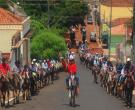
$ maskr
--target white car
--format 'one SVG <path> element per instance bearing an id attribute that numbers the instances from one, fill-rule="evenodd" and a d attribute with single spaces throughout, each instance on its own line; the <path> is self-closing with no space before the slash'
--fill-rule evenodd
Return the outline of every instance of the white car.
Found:
<path id="1" fill-rule="evenodd" d="M 90 41 L 95 42 L 96 42 L 96 33 L 95 32 L 91 32 L 90 35 Z"/>
<path id="2" fill-rule="evenodd" d="M 87 23 L 89 24 L 93 24 L 93 21 L 92 16 L 88 16 Z"/>

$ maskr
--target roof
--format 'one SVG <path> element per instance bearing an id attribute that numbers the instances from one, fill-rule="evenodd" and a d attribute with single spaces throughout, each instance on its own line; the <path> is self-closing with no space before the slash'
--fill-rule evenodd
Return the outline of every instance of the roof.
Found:
<path id="1" fill-rule="evenodd" d="M 118 25 L 111 28 L 112 35 L 125 35 L 126 30 L 124 24 L 120 25 Z"/>
<path id="2" fill-rule="evenodd" d="M 112 26 L 115 26 L 125 24 L 129 21 L 130 21 L 131 18 L 119 18 L 112 21 Z"/>
<path id="3" fill-rule="evenodd" d="M 133 0 L 112 0 L 112 5 L 114 7 L 132 7 L 133 5 Z M 110 6 L 111 5 L 111 1 L 110 3 L 111 0 L 103 0 L 101 1 L 103 5 Z"/>
<path id="4" fill-rule="evenodd" d="M 95 53 L 102 54 L 103 54 L 103 49 L 101 48 L 91 48 L 90 51 L 91 54 L 97 54 Z"/>
<path id="5" fill-rule="evenodd" d="M 24 20 L 24 18 L 16 15 L 9 11 L 2 8 L 0 8 L 0 24 L 8 25 L 17 24 L 21 24 Z"/>

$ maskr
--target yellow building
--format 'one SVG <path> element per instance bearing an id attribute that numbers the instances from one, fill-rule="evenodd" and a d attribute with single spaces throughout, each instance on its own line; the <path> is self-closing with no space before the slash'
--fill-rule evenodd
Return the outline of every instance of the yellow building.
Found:
<path id="1" fill-rule="evenodd" d="M 23 64 L 21 65 L 27 64 L 30 60 L 30 35 L 29 37 L 30 29 L 30 17 L 23 17 L 16 15 L 13 13 L 9 11 L 2 8 L 0 8 L 0 53 L 1 51 L 2 55 L 5 55 L 10 58 L 11 64 L 12 64 L 17 60 L 18 60 Z"/>
<path id="2" fill-rule="evenodd" d="M 112 20 L 114 20 L 120 18 L 131 18 L 133 16 L 132 12 L 133 8 L 131 7 L 112 7 Z M 110 20 L 110 7 L 105 5 L 102 5 L 101 3 L 101 19 L 107 22 L 111 21 Z"/>

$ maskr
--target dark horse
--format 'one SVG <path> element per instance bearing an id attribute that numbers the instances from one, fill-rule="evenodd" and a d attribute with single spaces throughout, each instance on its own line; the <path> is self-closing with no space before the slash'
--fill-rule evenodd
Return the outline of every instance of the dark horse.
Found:
<path id="1" fill-rule="evenodd" d="M 26 103 L 26 100 L 28 100 L 30 96 L 30 81 L 28 77 L 24 77 L 23 80 L 22 88 L 23 90 L 23 99 Z"/>
<path id="2" fill-rule="evenodd" d="M 4 107 L 5 107 L 6 103 L 6 95 L 7 93 L 8 103 L 9 106 L 9 81 L 7 77 L 5 76 L 1 76 L 0 79 L 0 91 L 1 89 L 0 94 L 0 98 L 1 106 Z"/>
<path id="3" fill-rule="evenodd" d="M 19 103 L 20 91 L 20 82 L 21 82 L 20 78 L 18 74 L 13 74 L 12 78 L 11 79 L 11 83 L 13 87 L 13 91 L 12 89 L 13 92 L 14 102 L 14 104 Z"/>

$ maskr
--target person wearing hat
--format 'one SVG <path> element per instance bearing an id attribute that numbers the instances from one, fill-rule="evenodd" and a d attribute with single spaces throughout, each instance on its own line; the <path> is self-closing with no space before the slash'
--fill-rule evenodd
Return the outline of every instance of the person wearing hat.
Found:
<path id="1" fill-rule="evenodd" d="M 128 74 L 130 70 L 131 64 L 131 59 L 129 58 L 127 58 L 127 61 L 124 68 L 124 71 Z"/>
<path id="2" fill-rule="evenodd" d="M 9 64 L 7 62 L 8 59 L 6 58 L 2 58 L 2 63 L 0 65 L 0 70 L 2 74 L 3 75 L 7 75 L 8 73 L 8 71 L 9 73 L 11 69 L 10 68 Z"/>
<path id="3" fill-rule="evenodd" d="M 68 72 L 68 76 L 66 80 L 67 90 L 69 87 L 69 86 L 68 82 L 71 75 L 74 75 L 75 77 L 75 78 L 77 85 L 77 94 L 79 94 L 79 80 L 76 75 L 77 75 L 77 66 L 75 62 L 74 57 L 70 57 L 69 62 L 67 68 Z"/>

